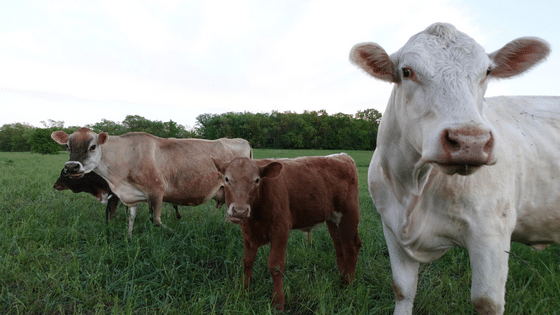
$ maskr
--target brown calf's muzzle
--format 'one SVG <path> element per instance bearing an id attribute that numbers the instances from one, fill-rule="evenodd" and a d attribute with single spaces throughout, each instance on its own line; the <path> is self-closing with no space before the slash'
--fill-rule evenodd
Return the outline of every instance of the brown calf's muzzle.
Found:
<path id="1" fill-rule="evenodd" d="M 250 215 L 250 208 L 249 206 L 243 207 L 237 207 L 232 205 L 230 208 L 231 210 L 231 214 L 228 214 L 228 220 L 233 223 L 238 224 L 249 217 Z"/>

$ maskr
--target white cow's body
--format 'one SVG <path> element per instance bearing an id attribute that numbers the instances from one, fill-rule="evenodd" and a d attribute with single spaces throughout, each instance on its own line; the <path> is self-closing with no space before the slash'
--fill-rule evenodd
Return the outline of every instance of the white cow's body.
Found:
<path id="1" fill-rule="evenodd" d="M 468 248 L 473 274 L 471 299 L 479 314 L 503 314 L 505 287 L 507 277 L 510 242 L 515 241 L 531 245 L 560 243 L 560 97 L 499 97 L 484 99 L 487 82 L 493 77 L 508 77 L 523 72 L 546 57 L 549 46 L 541 40 L 533 38 L 510 43 L 501 50 L 487 56 L 477 44 L 450 25 L 435 24 L 409 41 L 401 50 L 390 57 L 376 44 L 355 45 L 350 58 L 376 78 L 396 83 L 379 127 L 378 142 L 368 172 L 369 189 L 375 205 L 382 217 L 384 231 L 390 254 L 396 300 L 395 314 L 411 314 L 417 283 L 419 262 L 431 262 L 456 245 Z M 431 43 L 423 46 L 423 37 L 440 36 L 444 44 L 432 46 L 431 38 L 424 41 Z M 443 50 L 442 56 L 430 58 L 431 49 L 437 54 Z M 445 49 L 452 51 L 460 41 L 460 49 L 448 55 Z M 453 40 L 449 47 L 441 48 L 451 36 Z M 515 52 L 504 57 L 506 48 Z M 531 55 L 530 47 L 540 52 Z M 424 57 L 413 61 L 415 54 Z"/>

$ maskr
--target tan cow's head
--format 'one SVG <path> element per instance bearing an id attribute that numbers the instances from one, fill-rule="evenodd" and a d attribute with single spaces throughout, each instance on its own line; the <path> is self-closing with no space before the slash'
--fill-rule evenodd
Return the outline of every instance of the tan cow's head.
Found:
<path id="1" fill-rule="evenodd" d="M 374 43 L 363 43 L 353 46 L 350 55 L 350 60 L 375 78 L 395 84 L 381 123 L 379 137 L 395 137 L 393 145 L 405 145 L 413 149 L 420 163 L 437 165 L 445 174 L 471 175 L 482 166 L 495 164 L 498 160 L 495 151 L 496 135 L 491 122 L 488 122 L 484 114 L 484 96 L 489 80 L 496 78 L 509 78 L 524 72 L 546 58 L 550 51 L 549 45 L 539 38 L 529 37 L 516 39 L 494 53 L 486 54 L 483 48 L 468 36 L 449 24 L 436 23 L 409 39 L 405 46 L 389 56 L 382 47 Z"/>
<path id="2" fill-rule="evenodd" d="M 224 185 L 228 216 L 228 220 L 233 223 L 240 223 L 245 219 L 251 217 L 252 213 L 252 207 L 255 203 L 260 201 L 260 186 L 265 178 L 273 179 L 279 175 L 283 167 L 281 163 L 277 162 L 272 162 L 260 167 L 254 160 L 244 157 L 242 158 L 237 158 L 228 163 L 223 163 L 222 161 L 213 158 L 214 163 L 219 172 L 224 176 Z"/>
<path id="3" fill-rule="evenodd" d="M 80 178 L 92 171 L 97 167 L 101 159 L 102 151 L 100 146 L 106 142 L 108 138 L 107 134 L 103 132 L 97 134 L 88 128 L 81 128 L 69 135 L 63 131 L 56 131 L 51 134 L 51 138 L 58 143 L 65 145 L 69 153 L 69 161 L 65 163 L 63 171 L 64 172 L 73 178 Z"/>

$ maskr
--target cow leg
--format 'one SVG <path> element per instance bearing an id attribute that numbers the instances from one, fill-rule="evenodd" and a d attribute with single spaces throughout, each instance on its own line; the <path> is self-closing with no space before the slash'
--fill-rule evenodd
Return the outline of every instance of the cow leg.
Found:
<path id="1" fill-rule="evenodd" d="M 130 213 L 129 212 L 128 221 L 128 236 L 131 237 L 133 229 L 134 222 L 136 215 L 136 211 L 137 207 L 135 206 L 133 206 L 128 208 Z"/>
<path id="2" fill-rule="evenodd" d="M 249 289 L 251 274 L 252 276 L 252 271 L 254 263 L 258 249 L 258 247 L 252 247 L 250 242 L 248 240 L 244 240 L 244 256 L 243 260 L 244 266 L 244 287 L 247 291 Z"/>
<path id="3" fill-rule="evenodd" d="M 161 219 L 161 215 L 163 199 L 163 195 L 156 195 L 158 196 L 153 196 L 148 198 L 148 204 L 150 211 L 152 215 L 153 221 L 156 225 L 156 226 L 165 228 L 171 231 L 173 230 L 169 228 L 162 223 Z"/>
<path id="4" fill-rule="evenodd" d="M 268 267 L 273 279 L 272 305 L 278 310 L 284 310 L 285 298 L 283 290 L 283 280 L 285 264 L 285 256 L 288 238 L 289 236 L 289 228 L 279 230 L 282 230 L 286 232 L 278 235 L 271 236 L 271 249 L 268 261 Z"/>
<path id="5" fill-rule="evenodd" d="M 106 210 L 106 224 L 113 219 L 115 212 L 119 202 L 119 198 L 116 195 L 112 194 L 110 196 L 109 194 Z"/>
<path id="6" fill-rule="evenodd" d="M 389 253 L 393 279 L 393 288 L 396 300 L 394 314 L 397 315 L 411 315 L 412 313 L 413 303 L 417 289 L 419 263 L 408 256 L 406 253 L 397 242 L 395 235 L 383 223 L 383 229 Z"/>
<path id="7" fill-rule="evenodd" d="M 478 314 L 499 315 L 504 314 L 505 302 L 505 288 L 508 272 L 508 264 L 510 244 L 510 239 L 493 238 L 491 239 L 474 239 L 468 245 L 469 256 L 471 262 L 472 276 L 471 299 L 474 307 Z"/>
<path id="8" fill-rule="evenodd" d="M 336 251 L 338 271 L 341 273 L 344 271 L 344 257 L 343 248 L 339 227 L 334 223 L 330 221 L 326 221 L 327 226 L 335 247 L 335 251 Z"/>
<path id="9" fill-rule="evenodd" d="M 352 282 L 354 277 L 356 264 L 361 246 L 362 242 L 358 233 L 358 225 L 359 219 L 358 215 L 359 211 L 356 205 L 356 211 L 348 211 L 342 217 L 338 226 L 340 238 L 341 248 L 343 255 L 344 262 L 343 260 L 342 273 L 343 271 L 342 283 L 346 285 Z"/>
<path id="10" fill-rule="evenodd" d="M 183 217 L 182 216 L 179 211 L 178 208 L 178 206 L 177 205 L 173 205 L 173 207 L 175 210 L 177 219 L 179 220 Z"/>

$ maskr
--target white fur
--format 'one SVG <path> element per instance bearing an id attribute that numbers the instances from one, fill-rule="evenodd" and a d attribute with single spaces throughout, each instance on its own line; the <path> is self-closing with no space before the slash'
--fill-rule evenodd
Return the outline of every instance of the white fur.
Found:
<path id="1" fill-rule="evenodd" d="M 419 262 L 429 262 L 437 259 L 455 245 L 468 248 L 473 273 L 471 297 L 477 312 L 487 314 L 502 314 L 504 310 L 510 240 L 531 244 L 560 242 L 560 166 L 558 162 L 560 152 L 560 97 L 499 97 L 484 100 L 484 96 L 489 79 L 486 74 L 489 65 L 496 67 L 499 78 L 516 75 L 541 61 L 547 54 L 547 45 L 543 40 L 530 39 L 520 44 L 539 46 L 544 52 L 526 65 L 515 64 L 516 58 L 495 60 L 496 53 L 488 55 L 475 41 L 448 24 L 435 24 L 414 36 L 396 53 L 378 63 L 370 61 L 387 56 L 378 44 L 359 44 L 354 47 L 351 56 L 354 62 L 376 78 L 395 83 L 387 108 L 380 123 L 376 148 L 368 172 L 369 190 L 374 203 L 382 218 L 384 232 L 389 251 L 397 299 L 394 314 L 411 314 L 417 283 Z M 445 166 L 434 162 L 434 157 L 441 153 L 440 139 L 443 131 L 457 126 L 490 132 L 494 136 L 493 161 L 466 176 L 448 174 Z M 415 74 L 414 78 L 401 77 L 403 68 L 411 68 Z M 513 47 L 510 42 L 505 49 Z"/>

